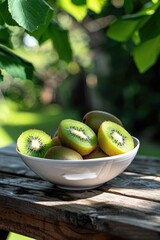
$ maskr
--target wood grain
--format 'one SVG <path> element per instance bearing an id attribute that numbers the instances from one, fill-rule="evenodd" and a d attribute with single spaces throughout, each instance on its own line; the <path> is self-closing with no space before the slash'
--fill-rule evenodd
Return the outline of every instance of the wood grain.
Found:
<path id="1" fill-rule="evenodd" d="M 137 157 L 128 168 L 125 172 L 98 188 L 93 190 L 76 192 L 72 191 L 65 191 L 57 188 L 52 184 L 41 179 L 26 166 L 18 156 L 15 150 L 15 144 L 6 148 L 0 149 L 0 228 L 5 230 L 14 231 L 40 240 L 78 239 L 89 239 L 93 240 L 98 239 L 120 239 L 137 240 L 141 239 L 148 240 L 160 240 L 160 160 L 157 158 Z"/>

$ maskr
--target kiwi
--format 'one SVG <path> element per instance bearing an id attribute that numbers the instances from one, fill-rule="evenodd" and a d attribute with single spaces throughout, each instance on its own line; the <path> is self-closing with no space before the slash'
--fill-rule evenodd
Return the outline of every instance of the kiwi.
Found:
<path id="1" fill-rule="evenodd" d="M 91 111 L 85 114 L 83 118 L 83 122 L 89 126 L 89 127 L 93 129 L 93 130 L 97 135 L 99 127 L 103 123 L 101 122 L 107 121 L 111 121 L 116 123 L 122 126 L 122 124 L 121 120 L 112 114 L 104 111 L 93 110 L 95 111 Z"/>
<path id="2" fill-rule="evenodd" d="M 100 148 L 107 154 L 110 156 L 126 153 L 134 148 L 134 144 L 132 136 L 131 136 L 127 130 L 126 130 L 121 126 L 113 122 L 109 121 L 106 121 L 101 124 L 101 125 L 98 132 L 98 140 Z"/>
<path id="3" fill-rule="evenodd" d="M 70 119 L 65 119 L 60 122 L 58 132 L 58 136 L 62 144 L 63 145 L 71 148 L 78 152 L 83 156 L 88 154 L 94 150 L 96 148 L 97 144 L 97 137 L 93 130 L 90 127 L 83 123 L 79 121 Z"/>
<path id="4" fill-rule="evenodd" d="M 64 160 L 83 160 L 82 156 L 77 152 L 74 150 L 67 147 L 61 146 L 54 146 L 48 150 L 45 155 L 44 158 L 51 159 L 55 159 L 59 160 L 57 159 Z"/>
<path id="5" fill-rule="evenodd" d="M 61 145 L 61 143 L 58 137 L 59 136 L 56 136 L 52 138 L 52 146 L 57 146 Z"/>
<path id="6" fill-rule="evenodd" d="M 41 130 L 37 129 L 30 129 L 28 130 L 27 130 L 22 133 L 21 134 L 17 140 L 17 149 L 22 153 L 30 156 L 43 157 L 47 150 L 51 147 L 52 147 L 52 140 L 50 136 L 48 134 Z"/>
<path id="7" fill-rule="evenodd" d="M 104 152 L 102 150 L 98 145 L 97 148 L 94 150 L 89 154 L 85 156 L 84 155 L 84 159 L 90 159 L 99 158 L 108 157 L 108 155 Z"/>

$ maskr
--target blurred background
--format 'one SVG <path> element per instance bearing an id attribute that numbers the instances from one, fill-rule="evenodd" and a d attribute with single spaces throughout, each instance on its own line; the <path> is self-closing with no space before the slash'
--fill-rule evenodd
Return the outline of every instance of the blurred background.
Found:
<path id="1" fill-rule="evenodd" d="M 138 154 L 151 156 L 160 157 L 160 59 L 159 55 L 160 29 L 159 19 L 160 9 L 158 0 L 147 1 L 113 0 L 109 1 L 105 0 L 83 0 L 31 1 L 25 1 L 24 9 L 30 18 L 24 20 L 19 11 L 18 5 L 12 9 L 8 7 L 8 0 L 0 2 L 0 147 L 16 142 L 22 131 L 31 128 L 39 128 L 53 136 L 60 121 L 65 118 L 72 118 L 81 121 L 85 113 L 92 110 L 101 110 L 109 112 L 121 119 L 125 128 L 134 136 L 139 137 L 141 144 Z M 144 24 L 156 8 L 157 12 L 148 26 L 147 31 L 143 28 L 142 40 L 151 39 L 158 36 L 157 46 L 153 43 L 146 45 L 138 59 L 142 65 L 139 70 L 133 56 L 133 49 L 140 40 L 137 31 L 137 26 Z M 36 21 L 44 18 L 40 15 L 45 13 L 46 6 L 47 18 L 45 24 L 40 24 L 38 30 L 31 29 Z M 10 233 L 7 240 L 26 240 L 30 238 L 16 234 Z M 107 31 L 112 21 L 120 17 L 120 24 L 110 31 L 110 36 L 107 35 Z M 42 5 L 41 14 L 32 20 L 32 14 L 36 16 L 38 7 Z M 150 67 L 143 68 L 143 64 L 151 60 Z M 46 2 L 54 11 L 53 17 L 47 7 Z M 141 19 L 144 23 L 138 24 Z M 22 71 L 25 65 L 25 73 Z M 122 20 L 121 16 L 126 16 Z M 31 23 L 31 28 L 27 24 Z"/>
<path id="2" fill-rule="evenodd" d="M 114 16 L 120 16 L 124 14 L 123 5 L 125 1 L 109 1 L 110 5 L 104 4 L 99 11 L 88 10 L 83 16 L 82 1 L 75 1 L 77 9 L 73 9 L 69 4 L 70 11 L 65 5 L 65 1 L 48 1 L 54 9 L 54 19 L 52 23 L 55 28 L 47 30 L 52 32 L 52 40 L 45 34 L 38 39 L 33 34 L 29 34 L 22 28 L 13 24 L 8 26 L 9 32 L 9 38 L 5 30 L 0 38 L 1 43 L 12 47 L 13 51 L 19 56 L 28 61 L 34 66 L 34 79 L 30 80 L 23 80 L 12 76 L 2 69 L 3 76 L 3 81 L 0 81 L 0 107 L 1 111 L 0 118 L 0 146 L 4 146 L 11 143 L 16 142 L 17 138 L 22 131 L 29 128 L 39 128 L 44 130 L 53 135 L 60 121 L 65 118 L 70 118 L 81 120 L 85 113 L 92 110 L 101 110 L 109 112 L 116 115 L 123 123 L 125 127 L 132 135 L 136 136 L 140 139 L 141 143 L 139 154 L 145 155 L 160 156 L 159 144 L 160 124 L 160 60 L 158 57 L 155 64 L 143 73 L 139 72 L 128 48 L 132 48 L 130 40 L 124 44 L 107 37 L 106 31 Z M 136 9 L 140 8 L 145 1 L 135 1 Z M 78 7 L 82 7 L 80 11 Z"/>

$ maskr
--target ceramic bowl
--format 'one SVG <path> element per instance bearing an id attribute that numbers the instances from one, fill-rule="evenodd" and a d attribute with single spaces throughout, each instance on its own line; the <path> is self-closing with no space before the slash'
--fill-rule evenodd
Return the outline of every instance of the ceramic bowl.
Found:
<path id="1" fill-rule="evenodd" d="M 39 158 L 25 155 L 21 153 L 17 150 L 18 153 L 26 165 L 33 171 L 43 179 L 48 181 L 54 184 L 58 187 L 63 189 L 74 190 L 84 190 L 96 188 L 101 185 L 110 180 L 114 178 L 121 173 L 128 167 L 135 157 L 138 151 L 140 144 L 139 140 L 137 138 L 133 137 L 134 142 L 135 146 L 133 150 L 132 150 L 127 153 L 114 156 L 100 158 L 80 160 L 58 160 Z"/>

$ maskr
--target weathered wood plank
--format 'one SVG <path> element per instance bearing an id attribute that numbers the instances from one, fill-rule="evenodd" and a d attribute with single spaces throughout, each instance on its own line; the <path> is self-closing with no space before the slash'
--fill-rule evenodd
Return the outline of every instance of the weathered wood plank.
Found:
<path id="1" fill-rule="evenodd" d="M 160 177 L 155 176 L 151 175 L 146 175 L 129 172 L 125 171 L 125 172 L 103 185 L 99 188 L 100 190 L 120 194 L 127 196 L 135 197 L 143 199 L 155 201 L 160 203 Z"/>
<path id="2" fill-rule="evenodd" d="M 6 240 L 8 236 L 9 232 L 4 230 L 1 230 L 0 228 L 0 240 Z"/>
<path id="3" fill-rule="evenodd" d="M 137 156 L 129 166 L 127 169 L 129 171 L 137 173 L 150 174 L 148 175 L 160 176 L 160 158 L 154 157 L 141 156 L 137 155 Z"/>
<path id="4" fill-rule="evenodd" d="M 7 208 L 3 207 L 0 206 L 0 213 L 1 211 L 0 220 L 0 227 L 4 229 L 8 229 L 11 231 L 28 236 L 34 238 L 38 240 L 59 240 L 66 239 L 64 240 L 76 239 L 80 240 L 81 239 L 86 240 L 90 239 L 91 240 L 100 240 L 98 239 L 105 240 L 120 240 L 123 238 L 111 236 L 110 234 L 102 232 L 97 232 L 96 230 L 92 230 L 84 228 L 75 227 L 74 225 L 65 223 L 60 221 L 51 221 L 50 219 L 39 216 L 37 216 L 31 215 L 27 213 L 23 214 L 23 213 L 16 210 L 11 210 Z"/>
<path id="5" fill-rule="evenodd" d="M 102 231 L 106 231 L 106 225 L 113 223 L 117 226 L 128 225 L 135 227 L 139 227 L 143 229 L 148 229 L 156 231 L 160 231 L 160 204 L 156 202 L 153 202 L 141 199 L 133 198 L 117 194 L 95 190 L 77 193 L 73 192 L 67 192 L 52 188 L 50 184 L 43 181 L 31 182 L 24 178 L 20 180 L 15 177 L 13 181 L 10 177 L 9 182 L 4 179 L 0 184 L 1 189 L 0 196 L 0 205 L 23 212 L 26 211 L 27 213 L 34 214 L 49 218 L 56 221 L 60 220 L 67 223 L 67 224 L 72 223 L 79 227 L 85 227 L 87 222 L 87 227 L 91 229 L 98 228 Z M 104 222 L 104 226 L 102 228 L 102 222 Z M 40 183 L 44 184 L 40 187 Z M 21 181 L 21 184 L 17 184 Z"/>
<path id="6" fill-rule="evenodd" d="M 159 159 L 142 157 L 137 156 L 133 162 L 125 172 L 97 189 L 88 191 L 78 192 L 65 191 L 58 189 L 51 184 L 38 178 L 22 161 L 18 156 L 15 150 L 15 144 L 6 148 L 0 149 L 0 167 L 1 171 L 0 176 L 0 228 L 8 230 L 9 225 L 13 227 L 10 231 L 15 231 L 33 237 L 32 233 L 36 232 L 36 226 L 39 220 L 40 227 L 43 234 L 34 236 L 38 239 L 62 239 L 62 231 L 66 234 L 64 239 L 72 239 L 68 237 L 75 236 L 75 239 L 88 239 L 89 234 L 94 238 L 89 239 L 98 239 L 95 231 L 99 231 L 106 240 L 106 233 L 117 235 L 129 240 L 150 239 L 158 240 L 160 235 L 160 167 L 160 163 Z M 15 224 L 24 221 L 20 229 L 12 223 L 11 218 L 13 214 L 18 217 L 14 220 Z M 47 229 L 54 234 L 55 238 L 44 235 L 44 229 Z M 80 233 L 87 230 L 87 234 L 83 237 L 79 235 L 73 235 L 78 231 L 74 229 L 79 229 Z M 28 222 L 28 231 L 26 228 L 25 222 L 30 221 L 32 220 L 36 221 L 34 227 Z M 70 229 L 68 234 L 64 229 Z M 10 212 L 10 218 L 6 217 Z M 58 234 L 57 232 L 58 226 L 60 226 Z M 27 221 L 26 216 L 31 219 Z M 91 234 L 92 230 L 95 235 Z M 5 226 L 5 218 L 7 225 Z"/>

